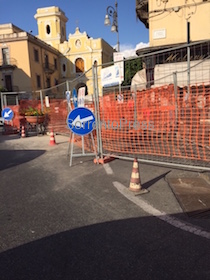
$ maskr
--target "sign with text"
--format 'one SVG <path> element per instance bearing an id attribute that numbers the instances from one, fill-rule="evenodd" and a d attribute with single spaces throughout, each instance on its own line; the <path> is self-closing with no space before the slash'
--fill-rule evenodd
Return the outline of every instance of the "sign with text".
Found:
<path id="1" fill-rule="evenodd" d="M 122 82 L 120 82 L 119 65 L 115 65 L 101 69 L 101 82 L 103 87 L 113 86 L 116 85 L 118 85 Z"/>
<path id="2" fill-rule="evenodd" d="M 124 102 L 124 98 L 122 93 L 121 93 L 117 95 L 117 99 L 118 103 L 123 103 Z"/>
<path id="3" fill-rule="evenodd" d="M 85 103 L 85 87 L 82 87 L 78 89 L 78 107 L 84 107 Z"/>
<path id="4" fill-rule="evenodd" d="M 116 66 L 117 65 L 119 66 L 120 76 L 120 82 L 121 84 L 124 80 L 124 57 L 123 53 L 119 52 L 116 52 L 114 53 L 113 54 L 114 61 Z"/>
<path id="5" fill-rule="evenodd" d="M 77 107 L 79 108 L 76 108 L 69 113 L 67 117 L 67 124 L 70 130 L 75 134 L 83 136 L 92 132 L 92 131 L 95 127 L 95 117 L 92 111 L 87 108 L 81 107 Z"/>

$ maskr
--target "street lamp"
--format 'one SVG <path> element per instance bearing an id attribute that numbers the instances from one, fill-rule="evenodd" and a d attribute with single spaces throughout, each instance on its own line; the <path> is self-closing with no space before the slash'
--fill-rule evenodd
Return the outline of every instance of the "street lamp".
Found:
<path id="1" fill-rule="evenodd" d="M 112 23 L 111 30 L 112 32 L 116 32 L 117 34 L 117 50 L 119 53 L 120 49 L 119 37 L 118 22 L 118 15 L 117 10 L 118 4 L 116 0 L 115 4 L 115 8 L 111 6 L 108 6 L 107 8 L 107 12 L 105 18 L 104 24 L 107 26 L 111 24 L 110 22 L 110 18 L 108 17 L 113 17 L 113 21 Z"/>

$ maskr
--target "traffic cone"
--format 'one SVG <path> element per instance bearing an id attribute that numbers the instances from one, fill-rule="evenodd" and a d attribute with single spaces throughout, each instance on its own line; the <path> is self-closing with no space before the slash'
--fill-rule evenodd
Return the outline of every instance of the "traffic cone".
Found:
<path id="1" fill-rule="evenodd" d="M 53 130 L 51 130 L 50 137 L 50 141 L 49 145 L 53 146 L 56 145 L 54 134 Z"/>
<path id="2" fill-rule="evenodd" d="M 133 163 L 133 167 L 130 181 L 129 190 L 131 191 L 136 195 L 145 194 L 143 193 L 148 193 L 148 191 L 147 189 L 143 189 L 140 182 L 140 178 L 138 162 L 136 158 L 135 158 Z"/>
<path id="3" fill-rule="evenodd" d="M 24 125 L 22 125 L 21 134 L 21 138 L 25 138 L 26 137 Z"/>

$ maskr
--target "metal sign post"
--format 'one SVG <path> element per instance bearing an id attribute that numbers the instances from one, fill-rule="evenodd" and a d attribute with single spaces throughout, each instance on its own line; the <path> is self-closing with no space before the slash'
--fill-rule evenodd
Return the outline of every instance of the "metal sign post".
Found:
<path id="1" fill-rule="evenodd" d="M 68 155 L 70 149 L 70 161 L 69 165 L 72 166 L 72 158 L 74 157 L 89 156 L 93 156 L 93 155 L 97 158 L 96 150 L 93 136 L 92 132 L 95 128 L 95 117 L 91 110 L 88 109 L 83 107 L 78 107 L 71 111 L 68 115 L 67 120 L 67 124 L 71 132 L 70 135 L 70 141 L 68 151 Z M 82 138 L 82 153 L 73 154 L 74 136 L 75 134 L 80 135 Z M 95 153 L 85 153 L 84 141 L 84 137 L 85 135 L 89 135 L 89 143 L 91 147 L 91 142 L 92 140 L 92 145 L 94 152 Z"/>

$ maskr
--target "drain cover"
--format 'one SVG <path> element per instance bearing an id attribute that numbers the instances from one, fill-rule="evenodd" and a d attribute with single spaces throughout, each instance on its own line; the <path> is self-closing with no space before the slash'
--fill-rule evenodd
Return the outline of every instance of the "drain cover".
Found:
<path id="1" fill-rule="evenodd" d="M 189 217 L 200 218 L 210 218 L 210 186 L 204 179 L 200 178 L 168 178 L 168 182 L 178 201 L 183 210 Z"/>

